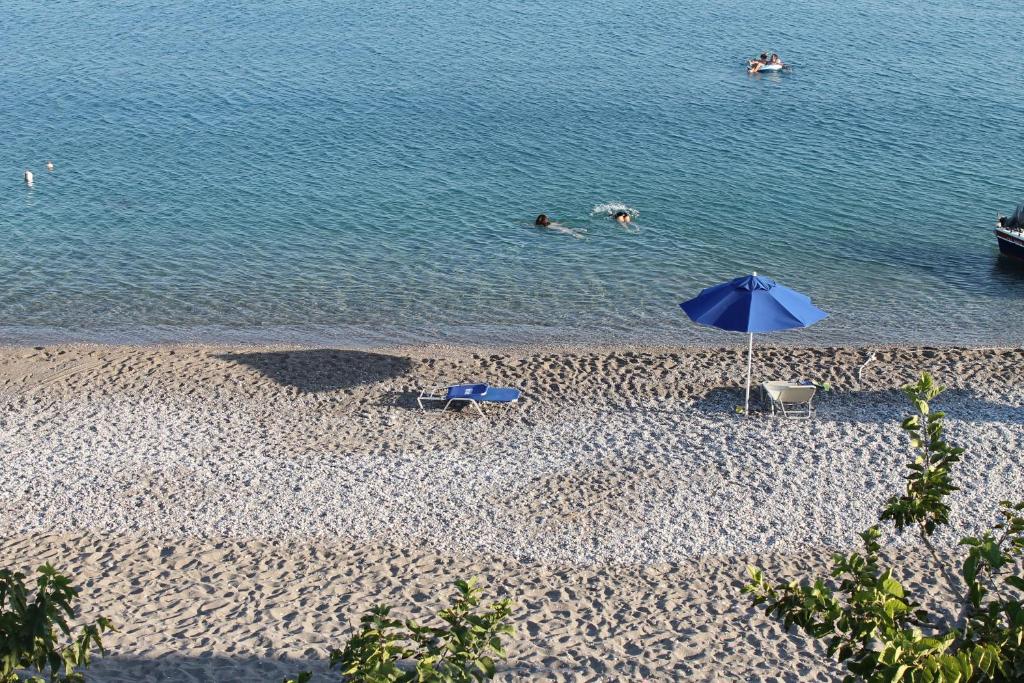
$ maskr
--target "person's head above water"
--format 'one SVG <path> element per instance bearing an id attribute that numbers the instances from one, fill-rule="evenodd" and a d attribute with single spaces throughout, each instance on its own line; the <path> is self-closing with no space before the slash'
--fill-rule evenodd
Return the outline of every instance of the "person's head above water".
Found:
<path id="1" fill-rule="evenodd" d="M 614 219 L 620 222 L 630 222 L 631 219 L 630 214 L 624 211 L 619 211 L 614 214 Z"/>
<path id="2" fill-rule="evenodd" d="M 550 225 L 550 220 L 546 214 L 539 214 L 535 221 L 535 225 L 543 227 L 546 227 Z"/>
<path id="3" fill-rule="evenodd" d="M 766 61 L 768 60 L 768 56 L 767 53 L 761 53 L 759 59 L 762 61 Z"/>

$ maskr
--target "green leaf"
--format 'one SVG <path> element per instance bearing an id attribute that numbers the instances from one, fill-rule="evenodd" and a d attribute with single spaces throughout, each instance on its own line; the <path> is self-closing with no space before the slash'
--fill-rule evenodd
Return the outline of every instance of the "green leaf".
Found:
<path id="1" fill-rule="evenodd" d="M 1003 563 L 1002 555 L 998 544 L 992 539 L 985 539 L 979 550 L 988 564 L 997 569 L 1001 567 Z"/>
<path id="2" fill-rule="evenodd" d="M 951 656 L 943 655 L 939 659 L 943 681 L 950 683 L 959 683 L 963 677 L 963 672 L 957 659 Z"/>
<path id="3" fill-rule="evenodd" d="M 485 656 L 479 658 L 476 663 L 479 669 L 489 678 L 493 677 L 496 673 L 496 667 L 494 661 L 490 658 Z"/>
<path id="4" fill-rule="evenodd" d="M 972 551 L 965 560 L 963 566 L 963 575 L 966 582 L 970 584 L 976 582 L 979 558 L 977 554 Z"/>
<path id="5" fill-rule="evenodd" d="M 888 594 L 900 598 L 904 597 L 904 589 L 900 583 L 891 577 L 887 577 L 882 582 L 882 590 Z"/>

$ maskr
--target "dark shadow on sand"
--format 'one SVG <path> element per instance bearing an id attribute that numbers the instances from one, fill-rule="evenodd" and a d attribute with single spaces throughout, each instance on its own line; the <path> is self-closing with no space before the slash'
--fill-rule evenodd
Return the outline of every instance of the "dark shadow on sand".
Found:
<path id="1" fill-rule="evenodd" d="M 193 656 L 173 654 L 164 654 L 154 657 L 142 657 L 109 653 L 95 659 L 86 672 L 86 680 L 98 683 L 111 683 L 151 681 L 172 681 L 184 683 L 206 683 L 216 681 L 248 681 L 252 680 L 278 682 L 304 671 L 314 672 L 313 680 L 331 680 L 338 677 L 337 671 L 329 672 L 326 653 L 322 658 L 284 658 L 276 659 L 252 656 L 232 656 L 208 654 Z"/>
<path id="2" fill-rule="evenodd" d="M 910 413 L 911 407 L 908 400 L 900 389 L 885 390 L 839 391 L 818 391 L 814 400 L 817 418 L 837 422 L 872 422 L 897 424 Z M 968 389 L 949 389 L 932 402 L 932 409 L 944 411 L 949 419 L 971 422 L 996 422 L 1010 424 L 1024 424 L 1024 408 L 982 396 Z M 709 390 L 702 396 L 695 399 L 694 406 L 701 412 L 711 414 L 735 414 L 736 408 L 744 405 L 744 388 L 717 387 Z M 750 407 L 752 416 L 760 415 L 771 416 L 770 404 L 762 401 L 759 386 L 751 386 Z M 779 415 L 777 419 L 786 419 Z"/>
<path id="3" fill-rule="evenodd" d="M 294 387 L 305 393 L 326 392 L 351 389 L 363 385 L 372 384 L 404 375 L 412 369 L 414 363 L 407 357 L 351 350 L 314 349 L 304 350 L 262 352 L 228 353 L 217 355 L 218 359 L 249 366 L 279 384 Z"/>
<path id="4" fill-rule="evenodd" d="M 395 407 L 407 410 L 419 411 L 420 409 L 417 400 L 419 393 L 415 391 L 388 391 L 383 394 L 379 400 L 374 404 L 381 407 Z"/>
<path id="5" fill-rule="evenodd" d="M 144 681 L 172 681 L 186 683 L 206 683 L 234 681 L 276 683 L 305 671 L 313 672 L 313 681 L 336 681 L 341 678 L 337 669 L 330 670 L 328 653 L 320 657 L 278 658 L 205 654 L 194 656 L 164 654 L 154 657 L 142 657 L 110 653 L 94 658 L 91 665 L 86 671 L 86 680 L 97 683 L 138 683 Z M 534 677 L 519 678 L 516 674 L 519 667 L 513 662 L 497 662 L 498 672 L 512 675 L 515 680 L 526 680 Z"/>
<path id="6" fill-rule="evenodd" d="M 745 387 L 716 387 L 709 390 L 701 396 L 694 399 L 694 405 L 699 412 L 712 415 L 731 415 L 737 417 L 743 417 L 742 409 L 745 405 Z M 768 418 L 777 417 L 772 414 L 770 401 L 763 399 L 759 385 L 752 385 L 750 391 L 749 408 L 751 417 L 764 417 Z"/>
<path id="7" fill-rule="evenodd" d="M 851 409 L 850 420 L 866 422 L 866 414 L 871 414 L 867 421 L 874 421 L 898 423 L 912 411 L 909 401 L 900 389 L 885 390 L 869 390 L 819 395 L 822 400 L 829 401 L 835 396 L 829 411 L 829 419 L 844 421 L 843 408 L 847 406 Z M 994 422 L 1010 424 L 1024 424 L 1024 407 L 1015 406 L 1008 402 L 983 396 L 969 389 L 948 389 L 930 403 L 932 410 L 943 411 L 949 419 L 971 422 Z"/>
<path id="8" fill-rule="evenodd" d="M 702 395 L 694 398 L 694 405 L 700 412 L 715 413 L 736 414 L 736 406 L 743 408 L 745 399 L 745 388 L 721 387 L 716 387 L 709 390 Z M 757 387 L 751 386 L 750 407 L 752 413 L 760 412 L 762 406 L 759 398 L 760 394 Z"/>

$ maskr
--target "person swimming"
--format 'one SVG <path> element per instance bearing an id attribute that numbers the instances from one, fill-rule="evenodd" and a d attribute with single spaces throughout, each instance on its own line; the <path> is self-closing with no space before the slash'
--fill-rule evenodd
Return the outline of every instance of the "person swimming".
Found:
<path id="1" fill-rule="evenodd" d="M 586 233 L 586 229 L 575 229 L 552 220 L 545 214 L 539 214 L 535 220 L 534 225 L 537 227 L 542 228 L 548 231 L 561 234 L 569 235 L 577 239 L 583 239 Z"/>
<path id="2" fill-rule="evenodd" d="M 632 220 L 630 214 L 625 211 L 618 211 L 612 216 L 615 220 L 621 223 L 628 223 Z"/>

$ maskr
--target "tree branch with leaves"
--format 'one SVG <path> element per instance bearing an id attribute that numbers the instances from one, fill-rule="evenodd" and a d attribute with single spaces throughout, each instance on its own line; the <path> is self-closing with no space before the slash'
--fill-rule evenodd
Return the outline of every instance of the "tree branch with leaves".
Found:
<path id="1" fill-rule="evenodd" d="M 743 588 L 767 614 L 781 620 L 787 630 L 794 625 L 808 635 L 826 642 L 828 655 L 843 663 L 850 672 L 845 681 L 933 683 L 970 683 L 976 681 L 1024 681 L 1024 502 L 1000 501 L 999 521 L 979 538 L 965 537 L 958 544 L 967 550 L 962 562 L 942 557 L 931 540 L 935 531 L 949 522 L 948 496 L 957 489 L 952 478 L 954 466 L 961 461 L 964 450 L 946 442 L 943 411 L 932 411 L 930 403 L 944 390 L 925 372 L 917 383 L 903 388 L 915 411 L 901 423 L 915 457 L 907 466 L 905 493 L 890 498 L 880 515 L 880 522 L 891 522 L 897 532 L 912 528 L 947 584 L 955 602 L 945 620 L 923 608 L 893 576 L 893 569 L 883 569 L 879 562 L 881 528 L 878 524 L 861 533 L 863 552 L 833 555 L 831 578 L 771 583 L 759 568 L 747 567 L 751 582 Z"/>
<path id="2" fill-rule="evenodd" d="M 80 683 L 85 680 L 81 669 L 88 666 L 93 648 L 103 652 L 101 634 L 112 629 L 110 621 L 102 616 L 93 623 L 84 625 L 76 636 L 68 623 L 74 617 L 73 603 L 79 592 L 67 577 L 48 564 L 39 568 L 34 595 L 26 583 L 26 574 L 0 569 L 0 683 Z"/>
<path id="3" fill-rule="evenodd" d="M 482 592 L 475 579 L 455 581 L 458 594 L 449 607 L 436 615 L 443 625 L 427 626 L 412 620 L 401 620 L 391 617 L 391 606 L 375 605 L 361 618 L 359 630 L 352 636 L 343 649 L 330 651 L 330 666 L 341 671 L 343 680 L 361 683 L 468 683 L 489 680 L 496 674 L 495 658 L 504 659 L 507 655 L 501 638 L 513 633 L 513 627 L 508 622 L 512 606 L 511 599 L 501 599 L 486 605 L 482 603 Z M 308 671 L 284 683 L 306 683 L 312 679 Z"/>

